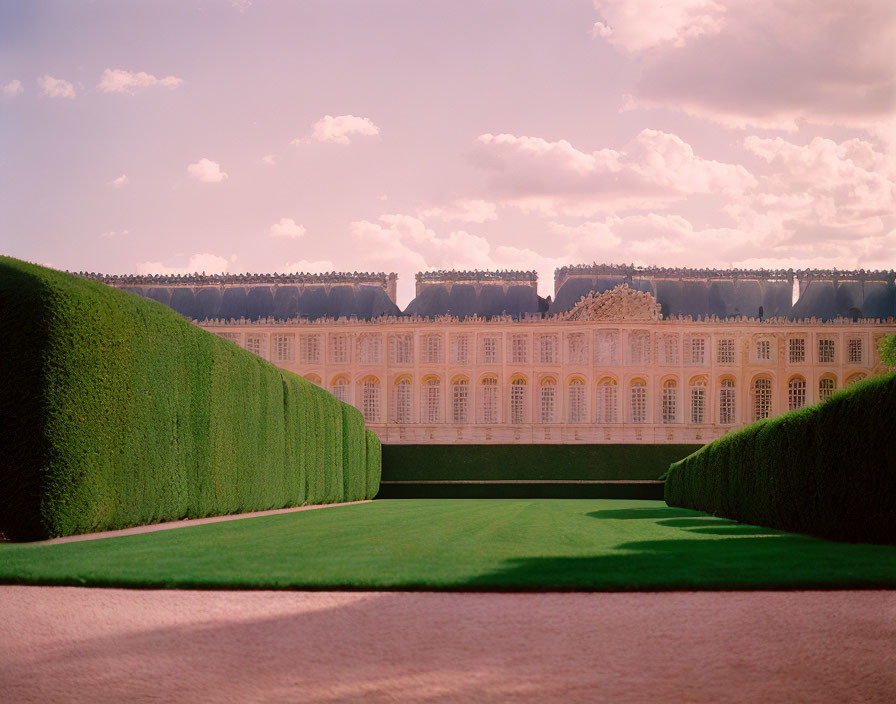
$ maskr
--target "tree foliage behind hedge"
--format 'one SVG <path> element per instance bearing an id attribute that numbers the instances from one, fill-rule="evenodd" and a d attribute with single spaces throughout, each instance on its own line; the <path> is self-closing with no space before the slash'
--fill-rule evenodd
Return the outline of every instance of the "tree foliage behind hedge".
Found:
<path id="1" fill-rule="evenodd" d="M 379 483 L 367 475 L 369 443 L 360 413 L 311 383 L 190 324 L 164 305 L 98 283 L 0 256 L 0 326 L 5 338 L 0 348 L 0 397 L 2 462 L 0 472 L 0 530 L 12 539 L 36 539 L 178 519 L 365 498 Z"/>
<path id="2" fill-rule="evenodd" d="M 896 373 L 858 383 L 833 395 L 828 401 L 755 424 L 717 440 L 670 467 L 665 486 L 665 501 L 670 505 L 696 509 L 750 523 L 846 541 L 896 543 L 896 447 L 893 418 L 896 414 Z"/>

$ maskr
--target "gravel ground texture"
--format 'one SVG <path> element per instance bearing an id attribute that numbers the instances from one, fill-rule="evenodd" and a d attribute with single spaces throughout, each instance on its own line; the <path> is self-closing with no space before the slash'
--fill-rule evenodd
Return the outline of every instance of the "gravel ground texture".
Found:
<path id="1" fill-rule="evenodd" d="M 7 702 L 579 702 L 892 702 L 896 686 L 896 591 L 591 593 L 239 592 L 0 586 L 0 701 Z"/>

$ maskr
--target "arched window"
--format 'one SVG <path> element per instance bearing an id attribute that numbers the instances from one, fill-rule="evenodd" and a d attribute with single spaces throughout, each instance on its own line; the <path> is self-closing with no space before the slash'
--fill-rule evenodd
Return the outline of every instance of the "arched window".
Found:
<path id="1" fill-rule="evenodd" d="M 604 377 L 598 383 L 596 396 L 595 413 L 597 423 L 613 424 L 618 422 L 618 385 L 616 379 L 609 377 Z"/>
<path id="2" fill-rule="evenodd" d="M 730 425 L 735 423 L 736 404 L 735 385 L 734 379 L 730 377 L 722 378 L 720 383 L 719 400 L 719 422 L 723 425 Z"/>
<path id="3" fill-rule="evenodd" d="M 556 422 L 556 382 L 552 377 L 547 377 L 541 380 L 540 397 L 540 423 L 547 424 Z"/>
<path id="4" fill-rule="evenodd" d="M 442 423 L 442 400 L 440 379 L 436 376 L 429 376 L 423 379 L 421 410 L 422 408 L 422 422 L 429 424 Z"/>
<path id="5" fill-rule="evenodd" d="M 662 422 L 665 424 L 672 424 L 676 422 L 677 418 L 678 385 L 676 379 L 668 379 L 663 383 L 662 398 Z"/>
<path id="6" fill-rule="evenodd" d="M 396 379 L 393 389 L 393 397 L 392 410 L 393 422 L 400 424 L 408 424 L 412 422 L 412 386 L 410 377 L 406 375 Z"/>
<path id="7" fill-rule="evenodd" d="M 690 380 L 690 420 L 692 424 L 706 424 L 707 381 L 705 377 L 699 376 Z"/>
<path id="8" fill-rule="evenodd" d="M 366 423 L 375 423 L 379 422 L 380 412 L 380 385 L 377 377 L 367 377 L 361 382 L 362 390 L 362 404 L 361 408 L 362 414 Z"/>
<path id="9" fill-rule="evenodd" d="M 496 377 L 492 376 L 486 376 L 481 379 L 479 384 L 478 403 L 478 412 L 479 422 L 485 424 L 494 424 L 498 423 L 498 381 Z"/>
<path id="10" fill-rule="evenodd" d="M 846 381 L 845 386 L 850 386 L 856 383 L 865 379 L 866 375 L 863 373 L 856 373 L 849 377 Z"/>
<path id="11" fill-rule="evenodd" d="M 567 394 L 568 405 L 567 412 L 567 418 L 569 423 L 587 423 L 586 404 L 586 395 L 584 381 L 578 378 L 574 378 L 569 383 Z"/>
<path id="12" fill-rule="evenodd" d="M 831 375 L 825 375 L 819 381 L 819 392 L 818 399 L 822 402 L 827 401 L 833 394 L 836 389 L 836 379 Z"/>
<path id="13" fill-rule="evenodd" d="M 527 383 L 525 377 L 518 376 L 511 379 L 510 392 L 510 424 L 515 425 L 519 425 L 524 423 L 526 418 L 527 396 Z"/>
<path id="14" fill-rule="evenodd" d="M 753 381 L 752 388 L 753 412 L 753 421 L 770 417 L 772 404 L 772 380 L 766 377 L 758 377 Z"/>
<path id="15" fill-rule="evenodd" d="M 647 390 L 646 383 L 641 379 L 635 379 L 631 380 L 630 393 L 631 423 L 642 424 L 647 422 Z"/>
<path id="16" fill-rule="evenodd" d="M 319 375 L 312 373 L 304 375 L 305 379 L 319 386 L 321 385 L 321 379 Z"/>
<path id="17" fill-rule="evenodd" d="M 788 383 L 788 410 L 794 410 L 799 409 L 806 405 L 806 382 L 804 378 L 800 376 L 793 376 Z"/>
<path id="18" fill-rule="evenodd" d="M 456 377 L 452 383 L 451 415 L 452 419 L 452 423 L 460 424 L 464 424 L 468 422 L 469 395 L 469 384 L 467 378 L 463 377 Z"/>
<path id="19" fill-rule="evenodd" d="M 344 376 L 337 376 L 331 381 L 330 390 L 331 394 L 339 400 L 346 403 L 350 402 L 348 395 L 349 390 L 348 379 Z"/>

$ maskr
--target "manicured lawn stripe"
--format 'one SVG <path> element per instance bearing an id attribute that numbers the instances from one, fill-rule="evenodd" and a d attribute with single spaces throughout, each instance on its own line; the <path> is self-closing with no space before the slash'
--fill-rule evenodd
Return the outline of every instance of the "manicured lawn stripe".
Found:
<path id="1" fill-rule="evenodd" d="M 896 588 L 896 547 L 834 542 L 743 524 L 651 501 L 575 500 L 379 500 L 371 503 L 197 526 L 147 534 L 53 545 L 0 544 L 0 583 L 150 587 L 262 589 L 603 590 Z"/>

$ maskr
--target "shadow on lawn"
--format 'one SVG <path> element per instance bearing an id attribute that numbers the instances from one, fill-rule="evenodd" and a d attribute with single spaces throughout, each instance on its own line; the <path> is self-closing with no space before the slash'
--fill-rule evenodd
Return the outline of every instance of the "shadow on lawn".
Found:
<path id="1" fill-rule="evenodd" d="M 754 536 L 755 526 L 734 526 L 725 534 L 727 538 L 709 539 L 690 538 L 620 543 L 616 553 L 582 557 L 537 557 L 508 560 L 500 569 L 468 581 L 467 586 L 472 589 L 495 588 L 551 590 L 591 589 L 600 591 L 643 590 L 791 589 L 798 588 L 834 589 L 845 588 L 896 588 L 896 549 L 886 546 L 838 543 L 792 534 Z"/>
<path id="2" fill-rule="evenodd" d="M 537 557 L 508 560 L 500 569 L 473 579 L 468 584 L 470 588 L 507 588 L 620 590 L 741 589 L 784 589 L 807 588 L 836 589 L 872 587 L 896 588 L 896 548 L 888 546 L 842 543 L 746 524 L 685 509 L 669 508 L 645 508 L 595 511 L 585 515 L 600 519 L 643 519 L 663 527 L 680 529 L 678 536 L 663 540 L 636 541 L 619 544 L 613 553 L 581 557 Z"/>
<path id="3" fill-rule="evenodd" d="M 666 520 L 656 521 L 657 525 L 681 528 L 704 527 L 710 524 L 715 525 L 736 525 L 739 523 L 731 519 L 716 517 L 709 515 L 704 515 L 694 518 L 673 518 Z"/>
<path id="4" fill-rule="evenodd" d="M 693 517 L 707 515 L 698 511 L 686 509 L 667 507 L 658 508 L 652 507 L 646 507 L 642 508 L 620 509 L 609 509 L 590 512 L 586 514 L 589 517 L 600 519 L 613 519 L 620 520 L 639 519 L 643 520 L 648 519 L 652 519 L 669 518 L 679 516 Z"/>

